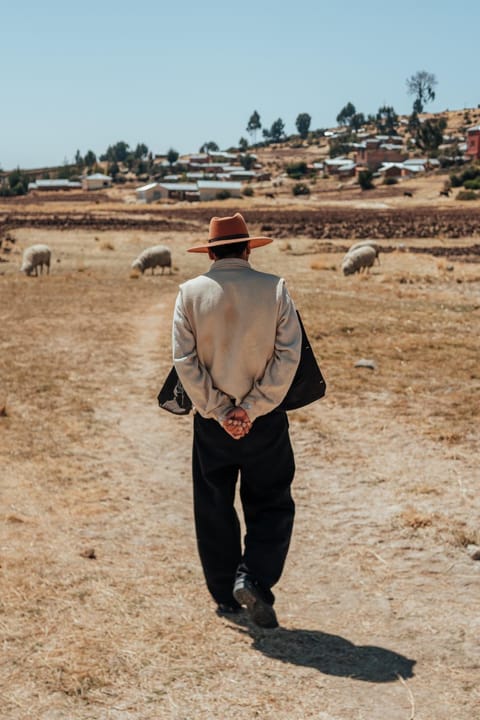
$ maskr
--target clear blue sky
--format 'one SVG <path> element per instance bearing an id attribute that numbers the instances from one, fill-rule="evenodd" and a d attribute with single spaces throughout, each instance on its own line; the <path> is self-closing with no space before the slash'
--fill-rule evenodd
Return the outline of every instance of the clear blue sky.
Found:
<path id="1" fill-rule="evenodd" d="M 437 75 L 436 101 L 427 107 L 433 111 L 477 106 L 480 102 L 480 83 L 478 69 L 479 0 L 402 0 L 394 4 L 372 0 L 305 0 L 301 1 L 245 0 L 234 3 L 223 0 L 78 0 L 24 0 L 18 3 L 3 1 L 0 11 L 0 47 L 2 55 L 0 129 L 0 165 L 5 169 L 60 164 L 73 158 L 77 149 L 101 154 L 110 145 L 122 139 L 132 146 L 144 141 L 153 152 L 166 152 L 171 146 L 181 153 L 198 150 L 205 141 L 213 140 L 222 148 L 237 144 L 241 136 L 248 137 L 245 127 L 253 110 L 258 110 L 264 128 L 281 117 L 288 133 L 294 132 L 296 115 L 305 111 L 312 116 L 311 129 L 332 126 L 339 111 L 349 100 L 363 113 L 375 113 L 381 104 L 393 105 L 398 113 L 410 112 L 412 101 L 406 91 L 406 78 L 423 69 Z"/>

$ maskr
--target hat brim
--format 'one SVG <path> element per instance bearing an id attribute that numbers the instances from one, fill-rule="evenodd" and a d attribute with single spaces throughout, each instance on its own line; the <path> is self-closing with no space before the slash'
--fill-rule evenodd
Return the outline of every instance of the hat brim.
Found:
<path id="1" fill-rule="evenodd" d="M 208 253 L 208 250 L 216 246 L 233 244 L 241 242 L 248 242 L 250 249 L 260 247 L 269 244 L 273 242 L 272 238 L 269 238 L 260 236 L 260 237 L 237 238 L 235 239 L 212 241 L 204 244 L 198 245 L 188 249 L 188 252 L 197 253 Z"/>

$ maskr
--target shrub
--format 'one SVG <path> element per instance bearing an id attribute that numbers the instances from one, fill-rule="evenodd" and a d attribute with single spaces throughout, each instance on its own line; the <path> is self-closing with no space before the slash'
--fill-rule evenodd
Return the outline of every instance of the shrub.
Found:
<path id="1" fill-rule="evenodd" d="M 474 179 L 464 181 L 464 187 L 469 190 L 480 190 L 480 176 L 478 176 Z"/>
<path id="2" fill-rule="evenodd" d="M 8 184 L 10 192 L 3 194 L 7 196 L 10 195 L 25 195 L 28 191 L 28 177 L 22 173 L 20 169 L 18 168 L 8 175 Z"/>
<path id="3" fill-rule="evenodd" d="M 373 175 L 372 171 L 368 170 L 360 171 L 358 178 L 358 182 L 362 190 L 368 190 L 374 188 L 373 179 Z"/>
<path id="4" fill-rule="evenodd" d="M 383 183 L 385 185 L 394 185 L 398 183 L 398 179 L 394 177 L 385 177 Z"/>
<path id="5" fill-rule="evenodd" d="M 303 161 L 291 163 L 286 166 L 286 171 L 288 176 L 294 179 L 299 179 L 305 176 L 308 172 L 307 163 Z"/>
<path id="6" fill-rule="evenodd" d="M 231 195 L 229 191 L 227 190 L 220 190 L 216 195 L 216 199 L 221 200 L 227 199 L 231 197 Z"/>
<path id="7" fill-rule="evenodd" d="M 466 186 L 467 181 L 475 180 L 480 177 L 480 167 L 475 166 L 465 169 L 461 174 L 452 174 L 450 177 L 452 187 L 460 187 L 464 185 Z"/>
<path id="8" fill-rule="evenodd" d="M 310 195 L 310 190 L 308 186 L 304 183 L 297 183 L 293 186 L 292 191 L 293 195 L 297 196 L 302 195 Z"/>
<path id="9" fill-rule="evenodd" d="M 246 186 L 243 190 L 243 195 L 247 197 L 251 197 L 254 195 L 254 191 L 252 187 L 250 186 Z"/>
<path id="10" fill-rule="evenodd" d="M 457 200 L 466 201 L 480 199 L 480 197 L 475 191 L 471 190 L 464 190 L 457 193 L 456 198 Z"/>

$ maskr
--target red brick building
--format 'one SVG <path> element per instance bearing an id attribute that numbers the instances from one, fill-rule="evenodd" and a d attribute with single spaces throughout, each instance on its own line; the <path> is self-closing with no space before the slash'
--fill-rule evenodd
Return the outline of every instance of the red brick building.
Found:
<path id="1" fill-rule="evenodd" d="M 384 162 L 400 163 L 408 157 L 408 155 L 401 145 L 386 143 L 377 138 L 371 138 L 356 146 L 357 150 L 355 158 L 357 163 L 366 165 L 370 169 L 374 171 L 378 169 Z"/>
<path id="2" fill-rule="evenodd" d="M 480 125 L 475 127 L 471 128 L 467 131 L 467 146 L 466 155 L 473 159 L 480 159 Z"/>

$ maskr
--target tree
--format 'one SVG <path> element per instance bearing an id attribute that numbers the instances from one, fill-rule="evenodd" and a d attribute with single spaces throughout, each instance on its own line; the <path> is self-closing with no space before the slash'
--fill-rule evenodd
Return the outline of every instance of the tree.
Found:
<path id="1" fill-rule="evenodd" d="M 354 105 L 349 101 L 342 109 L 337 116 L 336 119 L 337 122 L 342 125 L 349 124 L 351 119 L 356 113 L 356 109 Z"/>
<path id="2" fill-rule="evenodd" d="M 219 151 L 219 148 L 218 144 L 213 141 L 208 141 L 210 142 L 205 142 L 200 148 L 199 152 L 204 153 L 211 151 L 211 152 L 215 152 Z"/>
<path id="3" fill-rule="evenodd" d="M 167 154 L 167 161 L 169 162 L 170 166 L 171 167 L 177 160 L 179 156 L 178 152 L 172 148 L 170 148 Z"/>
<path id="4" fill-rule="evenodd" d="M 108 165 L 107 174 L 111 176 L 113 181 L 115 182 L 120 171 L 120 169 L 117 163 L 115 162 L 114 162 Z"/>
<path id="5" fill-rule="evenodd" d="M 238 146 L 241 151 L 246 151 L 248 147 L 248 142 L 245 137 L 241 137 L 238 143 Z"/>
<path id="6" fill-rule="evenodd" d="M 129 153 L 129 145 L 123 141 L 120 141 L 112 146 L 108 147 L 106 152 L 101 156 L 100 155 L 100 160 L 104 161 L 117 162 L 125 162 Z"/>
<path id="7" fill-rule="evenodd" d="M 414 96 L 413 109 L 417 114 L 423 112 L 424 106 L 425 104 L 434 100 L 435 98 L 435 91 L 434 89 L 437 84 L 437 80 L 435 75 L 424 70 L 423 70 L 416 73 L 406 80 L 408 94 Z"/>
<path id="8" fill-rule="evenodd" d="M 95 153 L 91 150 L 90 150 L 85 154 L 84 161 L 85 165 L 90 168 L 95 164 L 97 159 Z"/>
<path id="9" fill-rule="evenodd" d="M 245 154 L 247 155 L 243 155 L 240 159 L 240 162 L 243 168 L 248 171 L 252 169 L 255 164 L 256 160 L 256 158 L 249 154 Z"/>
<path id="10" fill-rule="evenodd" d="M 254 136 L 254 144 L 256 141 L 256 133 L 262 126 L 259 113 L 255 110 L 250 117 L 246 129 L 249 134 Z"/>
<path id="11" fill-rule="evenodd" d="M 8 176 L 8 183 L 9 187 L 5 193 L 7 195 L 25 195 L 28 191 L 28 176 L 26 175 L 17 167 L 17 169 L 11 172 Z"/>
<path id="12" fill-rule="evenodd" d="M 140 160 L 136 163 L 135 172 L 137 176 L 146 175 L 148 172 L 148 165 L 146 161 L 144 160 Z"/>
<path id="13" fill-rule="evenodd" d="M 384 105 L 378 109 L 375 121 L 376 128 L 379 133 L 391 135 L 395 134 L 398 123 L 398 117 L 393 107 Z"/>
<path id="14" fill-rule="evenodd" d="M 373 179 L 373 172 L 370 170 L 364 170 L 359 173 L 358 178 L 358 182 L 362 190 L 368 190 L 374 188 Z"/>
<path id="15" fill-rule="evenodd" d="M 79 149 L 77 149 L 75 156 L 75 163 L 78 167 L 82 167 L 84 163 L 84 162 Z"/>
<path id="16" fill-rule="evenodd" d="M 134 153 L 134 157 L 139 160 L 144 159 L 148 154 L 148 147 L 143 143 L 139 143 L 136 147 Z"/>
<path id="17" fill-rule="evenodd" d="M 279 142 L 284 139 L 285 135 L 284 129 L 285 127 L 284 123 L 281 118 L 279 118 L 273 122 L 270 131 L 270 137 L 273 142 Z"/>
<path id="18" fill-rule="evenodd" d="M 412 113 L 409 117 L 408 126 L 408 130 L 412 137 L 415 137 L 419 127 L 420 127 L 420 121 L 417 113 L 414 109 Z"/>
<path id="19" fill-rule="evenodd" d="M 302 139 L 305 139 L 308 135 L 309 130 L 311 121 L 311 116 L 307 113 L 300 113 L 296 119 L 296 126 L 299 133 Z"/>
<path id="20" fill-rule="evenodd" d="M 364 114 L 362 113 L 355 113 L 350 119 L 350 126 L 352 130 L 357 131 L 363 126 L 366 124 L 366 120 Z"/>
<path id="21" fill-rule="evenodd" d="M 447 126 L 447 122 L 445 118 L 425 120 L 423 123 L 419 124 L 415 138 L 417 147 L 425 151 L 433 152 L 443 143 L 443 132 Z"/>

